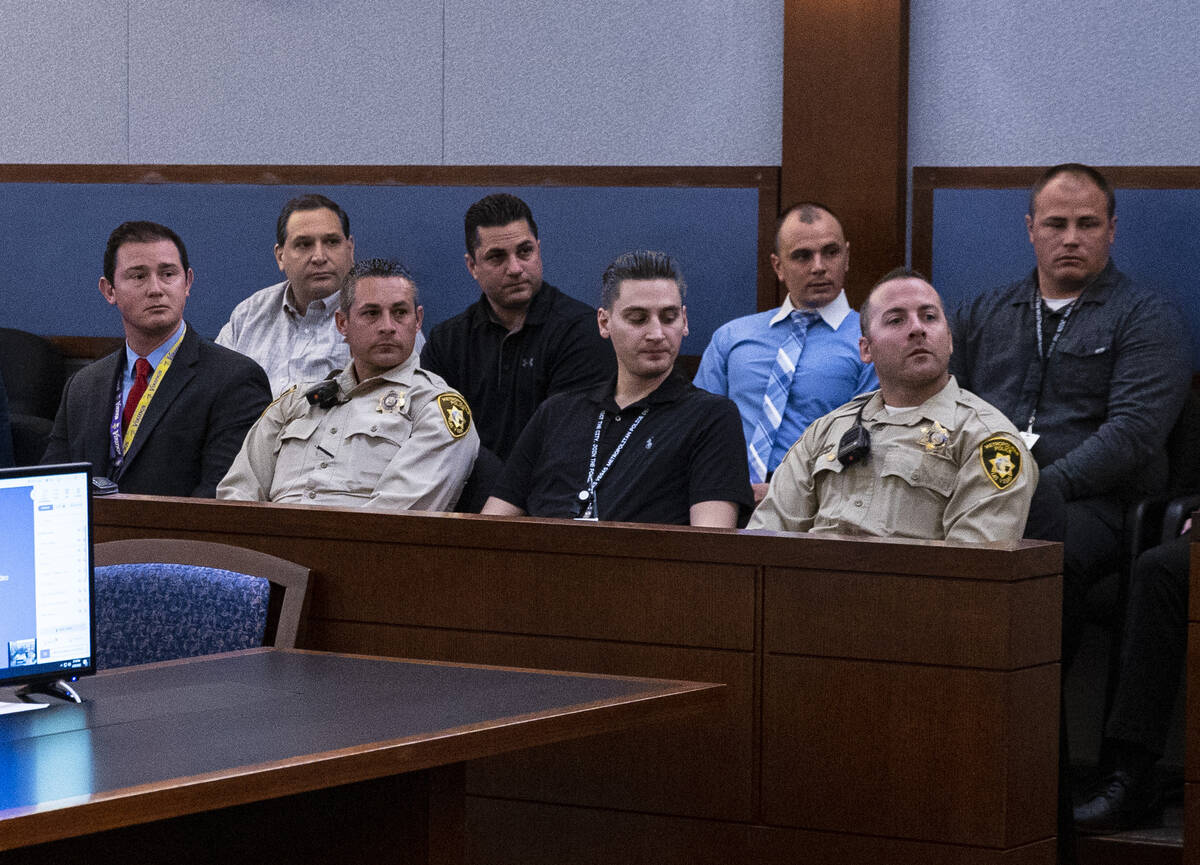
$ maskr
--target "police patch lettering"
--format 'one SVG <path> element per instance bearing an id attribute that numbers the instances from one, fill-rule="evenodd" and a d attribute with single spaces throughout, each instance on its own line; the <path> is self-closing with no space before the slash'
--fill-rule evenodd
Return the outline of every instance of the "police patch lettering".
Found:
<path id="1" fill-rule="evenodd" d="M 471 413 L 468 405 L 462 397 L 454 393 L 443 393 L 437 397 L 437 403 L 449 432 L 456 439 L 463 437 L 469 430 L 471 422 Z"/>
<path id="2" fill-rule="evenodd" d="M 1000 436 L 993 436 L 984 441 L 979 447 L 980 459 L 984 472 L 998 489 L 1003 490 L 1012 485 L 1019 477 L 1022 459 L 1020 449 L 1007 438 Z"/>

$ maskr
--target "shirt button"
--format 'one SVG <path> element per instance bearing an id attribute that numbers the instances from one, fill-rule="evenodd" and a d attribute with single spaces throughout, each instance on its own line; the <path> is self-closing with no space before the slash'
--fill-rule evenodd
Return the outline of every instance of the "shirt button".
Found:
<path id="1" fill-rule="evenodd" d="M 324 469 L 328 467 L 328 463 L 326 462 L 321 462 L 319 468 Z"/>
<path id="2" fill-rule="evenodd" d="M 862 507 L 863 503 L 861 499 L 859 500 L 855 500 L 854 502 L 854 506 L 858 507 Z"/>
<path id="3" fill-rule="evenodd" d="M 316 495 L 315 491 L 310 491 L 308 492 L 308 496 L 311 500 L 312 499 L 316 497 Z"/>
<path id="4" fill-rule="evenodd" d="M 620 414 L 617 414 L 614 419 L 617 422 L 621 422 L 622 418 Z"/>
<path id="5" fill-rule="evenodd" d="M 338 430 L 335 426 L 330 430 L 331 434 L 337 434 Z"/>
<path id="6" fill-rule="evenodd" d="M 919 476 L 917 472 L 913 472 L 910 476 L 911 479 L 915 481 L 917 480 Z"/>
<path id="7" fill-rule="evenodd" d="M 370 431 L 374 432 L 378 430 L 378 426 L 377 425 L 373 425 L 370 427 Z"/>

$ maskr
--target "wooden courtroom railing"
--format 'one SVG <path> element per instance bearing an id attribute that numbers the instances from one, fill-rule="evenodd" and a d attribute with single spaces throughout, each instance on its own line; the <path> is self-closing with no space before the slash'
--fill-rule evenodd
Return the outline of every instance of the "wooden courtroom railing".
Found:
<path id="1" fill-rule="evenodd" d="M 672 727 L 608 735 L 474 764 L 468 778 L 472 862 L 727 862 L 1050 863 L 1054 862 L 1061 552 L 1057 545 L 1025 541 L 1014 547 L 955 547 L 933 542 L 893 541 L 419 513 L 383 514 L 306 507 L 120 496 L 95 501 L 96 540 L 138 537 L 186 537 L 238 544 L 292 559 L 316 569 L 303 647 L 349 652 L 719 682 L 730 687 L 722 712 Z"/>

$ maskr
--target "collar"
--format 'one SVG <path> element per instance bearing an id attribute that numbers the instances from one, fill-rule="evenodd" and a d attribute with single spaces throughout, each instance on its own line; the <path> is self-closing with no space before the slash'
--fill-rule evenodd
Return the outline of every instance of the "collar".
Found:
<path id="1" fill-rule="evenodd" d="M 1075 301 L 1080 302 L 1104 304 L 1111 296 L 1123 274 L 1115 266 L 1111 254 L 1105 266 L 1085 287 Z M 1013 304 L 1032 304 L 1033 291 L 1039 284 L 1036 265 L 1031 273 L 1021 284 L 1018 296 L 1013 298 Z"/>
<path id="2" fill-rule="evenodd" d="M 154 371 L 186 327 L 185 322 L 181 319 L 179 326 L 162 344 L 145 357 Z M 133 351 L 126 341 L 125 348 L 126 359 L 124 377 L 133 382 L 135 375 L 135 364 L 140 355 Z"/>
<path id="3" fill-rule="evenodd" d="M 826 324 L 835 332 L 851 310 L 843 289 L 833 301 L 815 310 Z M 787 319 L 791 312 L 796 309 L 791 300 L 790 295 L 787 295 L 778 311 L 769 321 L 769 326 L 773 326 Z"/>
<path id="4" fill-rule="evenodd" d="M 281 310 L 287 315 L 302 317 L 306 316 L 307 310 L 299 307 L 294 298 L 294 293 L 289 279 L 283 283 L 283 289 L 281 301 Z M 323 313 L 327 315 L 337 308 L 340 292 L 335 291 L 324 298 L 313 301 L 313 304 L 319 305 Z"/>
<path id="5" fill-rule="evenodd" d="M 365 390 L 388 384 L 410 387 L 413 378 L 412 374 L 419 364 L 419 354 L 414 350 L 406 360 L 376 376 L 360 382 L 356 380 L 353 365 L 353 359 L 336 377 L 341 395 L 352 396 L 356 390 Z"/>
<path id="6" fill-rule="evenodd" d="M 956 428 L 955 415 L 961 391 L 954 376 L 951 375 L 945 386 L 937 393 L 918 406 L 914 406 L 905 411 L 890 414 L 885 410 L 881 390 L 871 393 L 863 412 L 863 419 L 875 422 L 906 426 L 912 426 L 926 419 L 935 421 L 950 431 Z"/>
<path id="7" fill-rule="evenodd" d="M 554 297 L 559 291 L 552 285 L 544 281 L 531 300 L 521 329 L 530 324 L 543 324 L 549 316 Z M 491 323 L 503 328 L 503 326 L 497 319 L 485 294 L 481 293 L 479 299 L 474 306 L 472 314 L 472 328 Z"/>
<path id="8" fill-rule="evenodd" d="M 637 408 L 656 405 L 673 403 L 682 397 L 690 386 L 689 380 L 674 369 L 656 389 L 644 398 L 621 409 L 615 404 L 616 375 L 612 376 L 608 381 L 587 391 L 587 399 L 594 404 L 612 412 L 627 412 Z"/>

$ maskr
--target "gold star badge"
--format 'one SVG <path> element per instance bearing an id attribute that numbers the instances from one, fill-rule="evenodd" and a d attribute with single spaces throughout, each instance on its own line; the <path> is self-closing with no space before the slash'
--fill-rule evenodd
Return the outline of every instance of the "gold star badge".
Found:
<path id="1" fill-rule="evenodd" d="M 982 443 L 979 450 L 981 465 L 984 472 L 996 487 L 1001 490 L 1006 489 L 1016 481 L 1020 473 L 1022 460 L 1020 448 L 1006 437 L 998 435 L 989 438 Z"/>
<path id="2" fill-rule="evenodd" d="M 931 452 L 945 449 L 950 442 L 950 432 L 938 422 L 934 421 L 931 425 L 922 428 L 922 435 L 918 442 L 926 451 Z"/>
<path id="3" fill-rule="evenodd" d="M 437 397 L 437 404 L 442 413 L 444 421 L 449 432 L 456 439 L 460 438 L 468 432 L 471 422 L 471 414 L 468 404 L 458 393 L 443 393 Z"/>
<path id="4" fill-rule="evenodd" d="M 406 391 L 399 391 L 391 390 L 381 396 L 376 409 L 376 413 L 383 413 L 396 414 L 403 410 L 406 400 Z"/>

